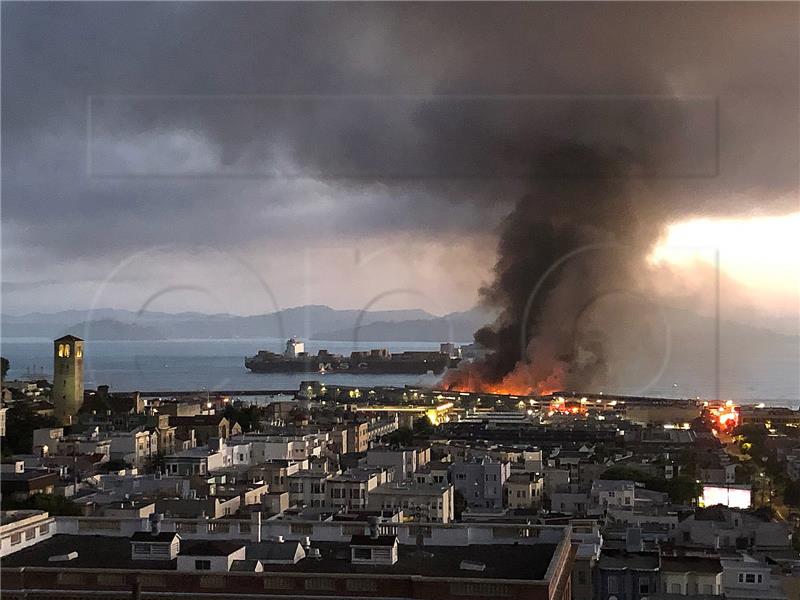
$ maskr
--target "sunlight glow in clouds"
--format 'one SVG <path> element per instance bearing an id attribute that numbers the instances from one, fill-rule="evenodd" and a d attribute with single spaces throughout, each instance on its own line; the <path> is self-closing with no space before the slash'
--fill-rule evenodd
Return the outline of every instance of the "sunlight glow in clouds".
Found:
<path id="1" fill-rule="evenodd" d="M 670 263 L 680 267 L 690 267 L 693 263 L 702 262 L 713 265 L 718 250 L 721 269 L 728 275 L 749 287 L 766 286 L 775 291 L 797 293 L 800 289 L 800 212 L 783 216 L 736 219 L 694 219 L 669 226 L 666 234 L 655 247 L 650 257 L 652 264 Z"/>

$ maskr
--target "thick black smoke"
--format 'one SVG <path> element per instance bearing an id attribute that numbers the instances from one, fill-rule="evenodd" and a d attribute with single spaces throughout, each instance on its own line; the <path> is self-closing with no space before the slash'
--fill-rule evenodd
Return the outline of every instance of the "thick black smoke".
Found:
<path id="1" fill-rule="evenodd" d="M 450 383 L 460 387 L 495 389 L 514 392 L 539 391 L 563 385 L 576 388 L 601 382 L 605 376 L 604 339 L 601 330 L 583 327 L 582 316 L 594 303 L 611 294 L 636 288 L 636 274 L 647 252 L 638 241 L 644 238 L 644 228 L 657 231 L 660 224 L 648 222 L 647 216 L 658 212 L 645 210 L 635 194 L 636 177 L 646 168 L 625 150 L 573 142 L 544 142 L 534 159 L 532 190 L 521 199 L 502 224 L 493 282 L 480 291 L 484 303 L 501 311 L 495 323 L 476 331 L 475 339 L 492 354 L 455 375 Z"/>

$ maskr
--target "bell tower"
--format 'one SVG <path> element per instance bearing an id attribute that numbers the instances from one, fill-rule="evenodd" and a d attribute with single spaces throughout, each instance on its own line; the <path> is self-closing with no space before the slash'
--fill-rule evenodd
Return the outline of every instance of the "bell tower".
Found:
<path id="1" fill-rule="evenodd" d="M 72 425 L 83 402 L 84 389 L 83 382 L 83 340 L 71 335 L 67 335 L 54 341 L 54 358 L 53 385 L 51 400 L 54 406 L 54 415 L 61 425 Z"/>

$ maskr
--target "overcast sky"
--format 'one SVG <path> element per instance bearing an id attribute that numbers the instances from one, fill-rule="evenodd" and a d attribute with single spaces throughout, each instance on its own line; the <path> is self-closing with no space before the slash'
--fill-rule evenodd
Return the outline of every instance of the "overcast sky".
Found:
<path id="1" fill-rule="evenodd" d="M 672 221 L 790 215 L 798 212 L 798 5 L 773 3 L 424 4 L 138 3 L 2 3 L 2 224 L 3 310 L 10 313 L 90 307 L 256 313 L 312 302 L 353 309 L 375 302 L 374 308 L 421 307 L 440 314 L 474 306 L 479 285 L 491 276 L 499 222 L 527 188 L 527 152 L 551 138 L 623 144 L 632 152 L 658 157 L 658 169 L 642 176 L 662 204 L 666 226 Z M 791 286 L 779 309 L 793 311 Z"/>

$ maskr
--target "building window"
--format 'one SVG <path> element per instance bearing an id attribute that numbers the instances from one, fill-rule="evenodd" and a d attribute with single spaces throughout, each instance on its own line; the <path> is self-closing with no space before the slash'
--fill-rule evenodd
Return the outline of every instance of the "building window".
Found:
<path id="1" fill-rule="evenodd" d="M 31 528 L 26 530 L 25 531 L 25 540 L 28 541 L 34 539 L 36 535 L 36 528 Z"/>
<path id="2" fill-rule="evenodd" d="M 343 525 L 342 528 L 342 535 L 346 536 L 359 535 L 364 535 L 364 525 Z"/>
<path id="3" fill-rule="evenodd" d="M 213 576 L 205 576 L 201 577 L 200 582 L 201 587 L 211 588 L 215 588 L 220 589 L 225 587 L 226 581 L 224 577 L 212 575 Z"/>
<path id="4" fill-rule="evenodd" d="M 313 525 L 309 524 L 296 523 L 292 523 L 290 526 L 290 532 L 293 534 L 309 535 L 313 534 Z"/>
<path id="5" fill-rule="evenodd" d="M 82 347 L 80 346 L 76 346 L 76 358 L 82 358 Z"/>
<path id="6" fill-rule="evenodd" d="M 648 594 L 649 592 L 649 582 L 647 581 L 640 580 L 639 583 L 639 594 Z"/>
<path id="7" fill-rule="evenodd" d="M 472 583 L 460 582 L 450 584 L 450 594 L 457 596 L 476 596 L 499 597 L 511 595 L 511 588 L 507 585 L 488 583 Z"/>
<path id="8" fill-rule="evenodd" d="M 359 560 L 372 560 L 372 552 L 370 548 L 353 548 L 353 558 Z"/>
<path id="9" fill-rule="evenodd" d="M 269 576 L 264 579 L 264 589 L 278 589 L 287 590 L 294 589 L 294 579 L 285 577 L 273 577 Z"/>
<path id="10" fill-rule="evenodd" d="M 21 543 L 22 541 L 22 534 L 20 533 L 16 533 L 11 535 L 11 546 L 16 545 Z"/>
<path id="11" fill-rule="evenodd" d="M 139 575 L 139 581 L 143 587 L 165 587 L 165 580 L 163 576 L 155 575 Z"/>
<path id="12" fill-rule="evenodd" d="M 305 581 L 305 590 L 328 591 L 335 591 L 335 581 L 330 579 L 312 578 Z"/>
<path id="13" fill-rule="evenodd" d="M 97 574 L 97 581 L 98 585 L 106 585 L 110 586 L 115 585 L 125 585 L 125 579 L 124 575 L 118 574 Z"/>
<path id="14" fill-rule="evenodd" d="M 408 531 L 409 535 L 414 537 L 418 536 L 422 536 L 424 538 L 430 538 L 432 535 L 432 530 L 431 526 L 427 525 L 410 525 Z"/>
<path id="15" fill-rule="evenodd" d="M 350 592 L 373 592 L 377 591 L 377 582 L 373 579 L 354 579 L 352 580 L 348 579 L 346 583 L 346 589 Z"/>
<path id="16" fill-rule="evenodd" d="M 195 570 L 210 570 L 211 568 L 211 561 L 209 560 L 195 560 Z"/>
<path id="17" fill-rule="evenodd" d="M 48 524 L 44 524 L 46 525 L 42 525 L 39 527 L 39 531 L 40 535 L 45 535 L 49 533 L 50 525 Z"/>
<path id="18" fill-rule="evenodd" d="M 618 582 L 616 576 L 609 576 L 607 582 L 608 593 L 618 593 Z"/>

